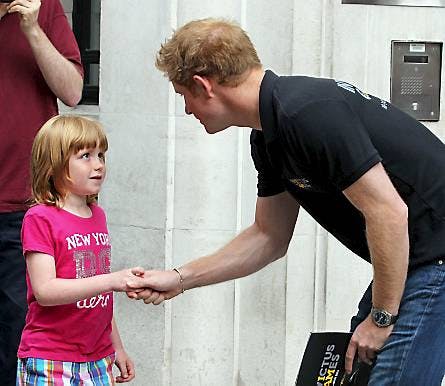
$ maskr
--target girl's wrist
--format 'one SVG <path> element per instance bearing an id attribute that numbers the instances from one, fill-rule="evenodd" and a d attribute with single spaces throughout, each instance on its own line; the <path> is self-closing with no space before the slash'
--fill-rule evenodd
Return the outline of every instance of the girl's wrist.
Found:
<path id="1" fill-rule="evenodd" d="M 111 272 L 110 274 L 106 275 L 108 278 L 108 283 L 107 285 L 108 289 L 110 292 L 119 291 L 119 279 L 115 272 Z"/>
<path id="2" fill-rule="evenodd" d="M 114 347 L 114 350 L 116 354 L 124 354 L 126 353 L 124 347 L 122 346 L 118 347 Z"/>

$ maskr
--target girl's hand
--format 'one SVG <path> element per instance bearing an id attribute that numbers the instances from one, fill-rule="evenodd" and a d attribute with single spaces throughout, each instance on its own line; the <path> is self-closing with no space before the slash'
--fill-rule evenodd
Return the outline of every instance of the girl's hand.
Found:
<path id="1" fill-rule="evenodd" d="M 116 350 L 116 354 L 115 365 L 120 369 L 120 375 L 117 376 L 115 380 L 117 383 L 121 383 L 128 382 L 135 378 L 135 372 L 134 365 L 132 361 L 127 354 L 124 349 L 119 349 L 121 350 Z"/>
<path id="2" fill-rule="evenodd" d="M 133 267 L 133 268 L 121 270 L 121 271 L 114 272 L 110 274 L 111 282 L 111 289 L 114 291 L 118 291 L 120 292 L 133 290 L 133 288 L 129 287 L 129 283 L 139 283 L 142 288 L 142 280 L 145 270 L 141 267 Z"/>
<path id="3" fill-rule="evenodd" d="M 161 304 L 164 300 L 168 300 L 184 292 L 183 284 L 178 276 L 177 272 L 172 270 L 168 271 L 147 270 L 142 277 L 139 277 L 137 282 L 129 281 L 128 284 L 132 289 L 126 292 L 128 297 L 134 299 L 142 299 L 147 304 L 153 303 L 155 305 Z M 143 291 L 139 291 L 142 287 Z"/>

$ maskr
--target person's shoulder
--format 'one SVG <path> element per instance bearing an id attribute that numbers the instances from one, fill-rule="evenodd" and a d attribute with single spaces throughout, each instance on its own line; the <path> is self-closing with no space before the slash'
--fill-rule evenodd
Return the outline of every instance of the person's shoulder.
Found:
<path id="1" fill-rule="evenodd" d="M 42 1 L 41 6 L 39 12 L 39 19 L 43 17 L 44 18 L 46 18 L 48 22 L 56 15 L 65 12 L 62 4 L 60 0 L 44 0 L 46 1 Z"/>
<path id="2" fill-rule="evenodd" d="M 42 204 L 37 204 L 30 207 L 26 212 L 24 217 L 24 221 L 30 221 L 30 219 L 37 220 L 43 220 L 49 222 L 51 222 L 54 218 L 58 216 L 58 207 Z"/>
<path id="3" fill-rule="evenodd" d="M 308 105 L 315 104 L 328 100 L 333 100 L 339 97 L 335 81 L 329 78 L 320 78 L 296 75 L 294 76 L 281 76 L 275 92 L 275 96 L 279 101 L 282 109 L 289 114 L 294 115 L 296 111 L 301 109 Z"/>
<path id="4" fill-rule="evenodd" d="M 331 98 L 335 95 L 337 96 L 336 84 L 334 80 L 329 78 L 325 78 L 294 75 L 296 76 L 286 76 L 280 77 L 277 90 L 282 98 L 286 98 L 292 100 L 296 99 L 301 102 L 307 102 L 316 101 L 320 99 Z"/>
<path id="5" fill-rule="evenodd" d="M 96 203 L 93 203 L 89 205 L 92 213 L 92 217 L 101 217 L 106 218 L 106 215 L 104 210 L 101 206 Z"/>
<path id="6" fill-rule="evenodd" d="M 327 87 L 335 85 L 335 80 L 331 78 L 317 77 L 310 76 L 304 75 L 283 75 L 279 77 L 278 84 L 282 87 L 290 84 L 293 85 L 299 85 L 302 87 L 319 87 L 323 86 Z"/>
<path id="7" fill-rule="evenodd" d="M 58 209 L 54 206 L 43 204 L 36 204 L 32 206 L 27 210 L 26 215 L 41 215 L 55 213 Z"/>
<path id="8" fill-rule="evenodd" d="M 61 1 L 59 0 L 44 0 L 46 1 L 42 1 L 41 8 L 41 9 L 45 7 L 46 8 L 51 10 L 56 9 L 63 9 L 63 6 Z"/>

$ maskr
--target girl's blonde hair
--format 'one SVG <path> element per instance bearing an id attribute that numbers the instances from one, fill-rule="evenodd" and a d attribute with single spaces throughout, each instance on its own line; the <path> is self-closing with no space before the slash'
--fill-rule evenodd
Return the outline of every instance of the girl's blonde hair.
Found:
<path id="1" fill-rule="evenodd" d="M 108 148 L 108 142 L 103 128 L 99 122 L 86 117 L 66 115 L 58 115 L 47 121 L 41 128 L 35 137 L 32 149 L 31 167 L 32 203 L 39 203 L 61 207 L 67 194 L 67 184 L 70 180 L 69 171 L 69 159 L 71 155 L 83 149 L 98 146 L 104 154 Z M 86 197 L 89 204 L 96 201 L 98 195 L 91 195 Z"/>

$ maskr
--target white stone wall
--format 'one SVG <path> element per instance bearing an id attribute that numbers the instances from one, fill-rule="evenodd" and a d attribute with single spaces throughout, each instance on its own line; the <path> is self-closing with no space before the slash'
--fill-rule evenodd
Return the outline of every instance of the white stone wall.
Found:
<path id="1" fill-rule="evenodd" d="M 238 21 L 249 33 L 265 66 L 281 74 L 302 74 L 337 78 L 353 83 L 365 91 L 389 99 L 391 39 L 443 41 L 445 9 L 354 5 L 342 5 L 340 0 L 284 0 L 280 1 L 258 0 L 197 1 L 193 0 L 108 0 L 102 2 L 101 31 L 100 104 L 97 108 L 77 107 L 74 112 L 95 115 L 105 126 L 109 135 L 108 178 L 100 201 L 107 211 L 113 246 L 113 269 L 136 265 L 169 269 L 219 248 L 252 222 L 256 195 L 256 178 L 248 144 L 249 130 L 232 129 L 214 136 L 207 135 L 197 121 L 185 115 L 183 101 L 176 96 L 167 81 L 154 67 L 154 57 L 159 46 L 176 27 L 192 19 L 207 17 L 227 17 Z M 136 363 L 137 377 L 133 385 L 177 386 L 268 386 L 293 384 L 309 333 L 314 330 L 348 330 L 350 317 L 355 311 L 357 301 L 371 278 L 370 267 L 347 251 L 302 212 L 287 256 L 248 278 L 190 291 L 161 306 L 156 307 L 130 301 L 122 295 L 116 295 L 116 316 L 125 345 Z M 445 134 L 443 120 L 427 126 L 443 139 Z"/>

